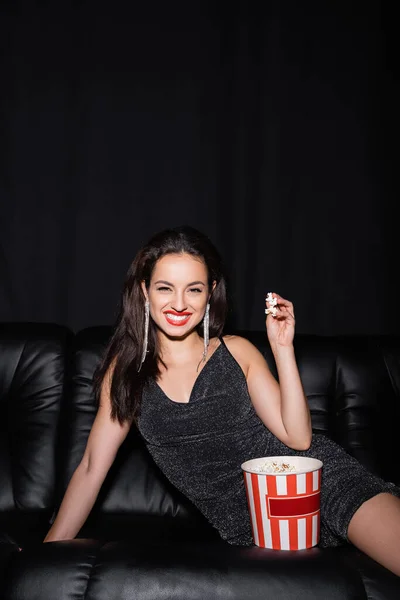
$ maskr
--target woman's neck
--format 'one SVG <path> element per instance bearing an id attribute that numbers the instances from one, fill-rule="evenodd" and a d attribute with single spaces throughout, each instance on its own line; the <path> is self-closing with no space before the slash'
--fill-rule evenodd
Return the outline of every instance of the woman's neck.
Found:
<path id="1" fill-rule="evenodd" d="M 161 333 L 159 335 L 160 353 L 160 357 L 165 364 L 183 363 L 192 360 L 202 354 L 204 346 L 203 338 L 200 337 L 197 332 L 194 332 L 183 339 L 176 339 L 170 338 Z"/>

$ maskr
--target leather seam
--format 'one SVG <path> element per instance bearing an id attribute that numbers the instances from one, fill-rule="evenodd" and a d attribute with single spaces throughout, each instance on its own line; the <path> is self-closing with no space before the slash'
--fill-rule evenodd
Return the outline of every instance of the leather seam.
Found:
<path id="1" fill-rule="evenodd" d="M 393 377 L 387 358 L 386 354 L 383 349 L 381 344 L 378 340 L 378 347 L 387 373 L 392 387 L 393 391 L 397 397 L 400 397 L 400 390 L 396 382 Z"/>
<path id="2" fill-rule="evenodd" d="M 87 584 L 82 596 L 82 600 L 86 600 L 90 585 L 93 573 L 97 565 L 97 560 L 100 553 L 104 545 L 104 543 L 102 543 L 93 554 L 93 561 L 91 565 L 89 572 L 88 570 Z"/>
<path id="3" fill-rule="evenodd" d="M 25 352 L 27 344 L 26 338 L 21 349 L 20 354 L 16 362 L 16 366 L 13 373 L 12 379 L 9 390 L 9 397 L 12 398 L 13 392 L 13 387 L 15 387 L 15 377 L 18 370 L 20 366 L 22 358 Z M 14 468 L 13 459 L 15 453 L 11 451 L 11 461 L 10 459 L 11 467 L 11 473 L 12 495 L 15 509 L 19 509 L 16 501 L 15 490 L 15 479 L 16 469 Z M 11 438 L 11 449 L 13 445 L 13 440 Z"/>

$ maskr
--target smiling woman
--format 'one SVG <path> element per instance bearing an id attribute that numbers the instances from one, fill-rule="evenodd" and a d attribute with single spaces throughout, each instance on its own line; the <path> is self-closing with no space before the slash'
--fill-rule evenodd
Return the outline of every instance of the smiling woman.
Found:
<path id="1" fill-rule="evenodd" d="M 271 456 L 303 456 L 319 459 L 323 463 L 320 545 L 334 547 L 347 539 L 400 576 L 400 488 L 371 474 L 339 446 L 325 436 L 312 434 L 310 413 L 297 366 L 294 348 L 295 311 L 292 302 L 271 291 L 266 298 L 266 331 L 276 365 L 279 382 L 273 377 L 263 356 L 247 339 L 222 335 L 227 306 L 225 282 L 218 253 L 207 237 L 195 230 L 183 227 L 158 233 L 138 254 L 129 269 L 124 289 L 120 314 L 96 378 L 99 407 L 82 460 L 71 480 L 56 519 L 44 541 L 74 537 L 86 519 L 118 450 L 133 423 L 138 428 L 152 457 L 169 480 L 198 507 L 223 538 L 231 544 L 250 545 L 253 541 L 241 464 L 253 458 Z"/>

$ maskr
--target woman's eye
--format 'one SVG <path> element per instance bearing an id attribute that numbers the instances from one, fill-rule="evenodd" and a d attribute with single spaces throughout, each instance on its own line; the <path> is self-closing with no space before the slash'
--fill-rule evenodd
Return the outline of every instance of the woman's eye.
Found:
<path id="1" fill-rule="evenodd" d="M 188 291 L 196 293 L 201 293 L 202 291 L 202 289 L 198 288 L 190 288 L 190 290 Z"/>
<path id="2" fill-rule="evenodd" d="M 169 291 L 170 289 L 170 288 L 166 286 L 161 286 L 163 287 L 159 287 L 158 286 L 157 291 Z"/>

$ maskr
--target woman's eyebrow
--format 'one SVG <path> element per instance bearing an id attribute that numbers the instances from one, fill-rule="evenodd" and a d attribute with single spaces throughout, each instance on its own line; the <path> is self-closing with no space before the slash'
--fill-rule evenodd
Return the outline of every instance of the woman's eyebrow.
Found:
<path id="1" fill-rule="evenodd" d="M 195 281 L 188 284 L 187 283 L 187 287 L 189 287 L 195 285 L 200 285 L 198 284 L 205 286 L 206 284 L 202 281 Z M 156 286 L 158 284 L 162 284 L 167 285 L 173 287 L 173 284 L 167 281 L 163 280 L 159 280 L 155 282 Z"/>

